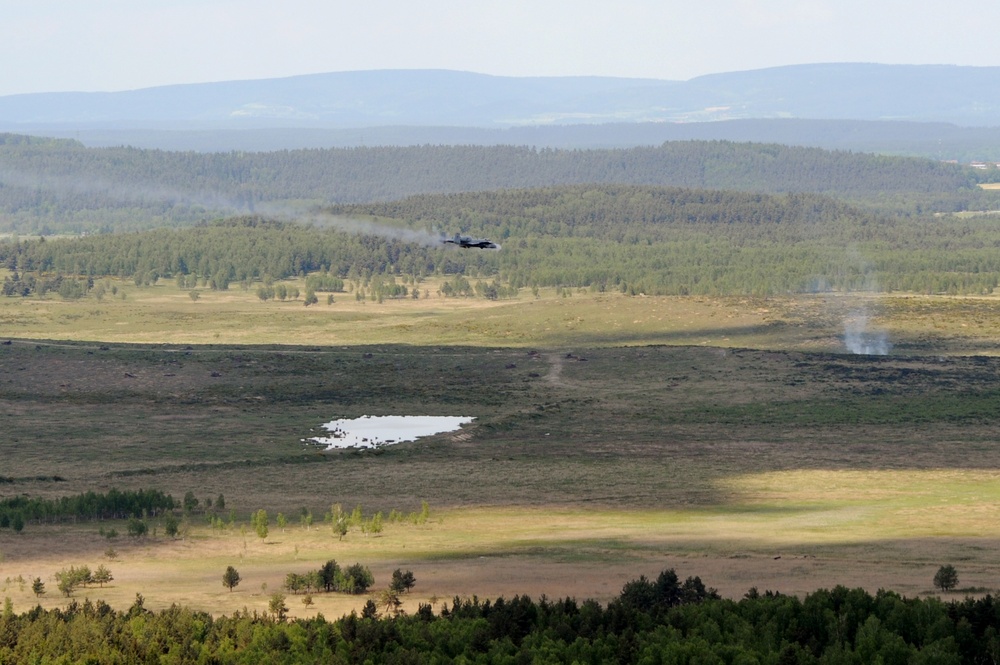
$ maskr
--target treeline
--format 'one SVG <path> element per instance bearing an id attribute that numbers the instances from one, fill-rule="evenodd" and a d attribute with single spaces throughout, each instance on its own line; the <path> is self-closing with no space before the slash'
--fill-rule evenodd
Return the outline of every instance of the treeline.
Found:
<path id="1" fill-rule="evenodd" d="M 650 185 L 766 193 L 821 193 L 899 214 L 995 208 L 996 195 L 978 189 L 978 183 L 1000 179 L 1000 173 L 918 158 L 894 157 L 779 145 L 712 141 L 672 141 L 659 146 L 621 149 L 562 150 L 507 146 L 449 146 L 375 147 L 215 153 L 175 152 L 129 148 L 88 148 L 71 141 L 20 141 L 0 134 L 0 175 L 0 230 L 31 234 L 99 232 L 185 225 L 224 214 L 261 213 L 301 206 L 389 201 L 417 195 L 547 187 L 578 184 Z"/>
<path id="2" fill-rule="evenodd" d="M 394 145 L 525 145 L 556 149 L 595 149 L 661 145 L 664 141 L 719 140 L 819 147 L 824 149 L 920 157 L 938 160 L 957 160 L 963 163 L 978 161 L 1000 161 L 1000 128 L 958 126 L 946 123 L 879 120 L 865 120 L 750 118 L 739 120 L 681 123 L 641 122 L 507 127 L 503 129 L 460 127 L 366 127 L 361 135 L 357 129 L 307 129 L 281 128 L 208 132 L 204 131 L 82 130 L 76 133 L 82 142 L 94 146 L 132 146 L 175 151 L 195 150 L 200 152 L 267 151 L 291 149 Z"/>
<path id="3" fill-rule="evenodd" d="M 336 561 L 331 559 L 326 562 L 320 569 L 305 573 L 288 573 L 283 587 L 294 594 L 304 590 L 308 595 L 314 591 L 337 592 L 354 595 L 361 594 L 367 591 L 374 583 L 374 577 L 368 567 L 358 563 L 342 568 Z"/>
<path id="4" fill-rule="evenodd" d="M 270 613 L 244 612 L 219 617 L 177 606 L 156 613 L 146 610 L 141 595 L 127 611 L 116 611 L 102 601 L 73 601 L 64 609 L 35 609 L 16 615 L 9 603 L 0 619 L 0 662 L 343 663 L 694 663 L 934 663 L 940 665 L 994 662 L 1000 652 L 1000 607 L 992 596 L 945 603 L 936 598 L 906 598 L 885 589 L 873 595 L 861 589 L 836 588 L 814 592 L 801 599 L 753 589 L 738 601 L 722 599 L 696 577 L 681 582 L 671 569 L 654 581 L 640 579 L 626 584 L 620 596 L 604 607 L 593 601 L 532 599 L 526 596 L 488 601 L 456 598 L 435 614 L 432 605 L 422 604 L 412 616 L 389 612 L 382 618 L 352 614 L 331 622 L 321 617 L 285 621 L 282 603 Z"/>
<path id="5" fill-rule="evenodd" d="M 68 300 L 78 299 L 86 295 L 94 287 L 93 278 L 79 279 L 67 277 L 61 274 L 42 274 L 36 275 L 26 271 L 22 276 L 15 270 L 6 276 L 3 283 L 0 287 L 0 296 L 18 296 L 25 297 L 33 295 L 42 297 L 51 292 L 57 293 L 62 298 Z"/>
<path id="6" fill-rule="evenodd" d="M 306 292 L 344 289 L 348 281 L 369 299 L 412 297 L 423 277 L 446 276 L 447 295 L 507 298 L 524 288 L 561 287 L 653 295 L 672 294 L 718 295 L 860 290 L 960 294 L 989 294 L 1000 282 L 1000 229 L 993 216 L 889 218 L 814 193 L 777 195 L 640 186 L 602 185 L 412 197 L 391 203 L 332 207 L 328 214 L 367 219 L 360 232 L 243 217 L 182 229 L 160 229 L 138 233 L 0 242 L 0 264 L 12 272 L 3 283 L 3 294 L 38 295 L 26 285 L 39 284 L 70 298 L 90 290 L 103 297 L 114 285 L 93 284 L 96 277 L 117 276 L 145 286 L 165 277 L 188 289 L 196 284 L 225 290 L 234 284 L 258 290 L 262 301 L 280 296 L 273 280 L 307 276 Z M 501 243 L 501 251 L 465 250 L 440 244 L 435 228 L 459 229 Z"/>
<path id="7" fill-rule="evenodd" d="M 67 598 L 71 596 L 78 586 L 86 587 L 92 584 L 98 584 L 101 588 L 105 584 L 110 583 L 114 578 L 111 572 L 105 565 L 101 564 L 93 572 L 88 565 L 74 566 L 56 572 L 54 576 L 57 582 L 57 588 Z M 45 593 L 44 582 L 39 578 L 35 578 L 32 583 L 33 594 L 40 596 Z"/>
<path id="8" fill-rule="evenodd" d="M 118 490 L 113 488 L 105 493 L 87 492 L 82 494 L 51 499 L 37 497 L 17 496 L 0 500 L 0 526 L 7 526 L 8 521 L 13 524 L 20 520 L 23 528 L 23 522 L 53 522 L 67 520 L 104 520 L 134 518 L 149 516 L 153 517 L 181 506 L 171 495 L 158 490 Z"/>
<path id="9" fill-rule="evenodd" d="M 549 237 L 562 239 L 592 238 L 624 245 L 636 245 L 668 241 L 698 231 L 726 234 L 741 242 L 752 242 L 767 233 L 767 240 L 784 240 L 781 235 L 810 233 L 831 239 L 861 241 L 878 236 L 889 239 L 891 229 L 906 236 L 908 227 L 900 221 L 860 209 L 826 196 L 811 194 L 789 194 L 777 195 L 718 190 L 647 186 L 603 185 L 584 185 L 530 189 L 415 196 L 392 202 L 349 206 L 332 206 L 325 210 L 332 216 L 365 216 L 391 220 L 404 220 L 411 225 L 459 228 L 497 240 Z"/>
<path id="10" fill-rule="evenodd" d="M 252 217 L 242 217 L 186 229 L 159 229 L 138 233 L 91 236 L 73 239 L 31 240 L 0 244 L 0 264 L 23 273 L 57 273 L 67 275 L 113 276 L 131 279 L 140 276 L 139 282 L 147 284 L 162 278 L 176 279 L 176 275 L 193 275 L 226 290 L 232 284 L 315 274 L 314 289 L 319 290 L 344 288 L 339 279 L 356 279 L 377 274 L 407 274 L 424 275 L 436 271 L 445 254 L 439 249 L 401 241 Z M 448 265 L 462 269 L 477 262 L 452 251 Z"/>

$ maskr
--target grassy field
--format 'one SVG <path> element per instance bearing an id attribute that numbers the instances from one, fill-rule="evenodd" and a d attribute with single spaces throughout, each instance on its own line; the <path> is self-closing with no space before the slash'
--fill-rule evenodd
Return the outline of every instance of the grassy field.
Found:
<path id="1" fill-rule="evenodd" d="M 68 301 L 57 298 L 0 298 L 0 335 L 13 338 L 143 344 L 348 346 L 386 344 L 535 348 L 610 347 L 660 344 L 833 352 L 845 352 L 845 326 L 861 319 L 872 332 L 885 332 L 897 354 L 995 355 L 1000 323 L 994 314 L 997 298 L 863 294 L 827 294 L 764 298 L 626 297 L 616 293 L 541 290 L 537 298 L 525 289 L 518 299 L 493 301 L 441 297 L 435 279 L 419 283 L 422 298 L 358 302 L 352 293 L 337 293 L 331 305 L 320 292 L 318 304 L 304 308 L 302 299 L 261 302 L 254 293 L 234 287 L 228 291 L 198 290 L 198 300 L 167 282 L 143 289 L 125 281 L 105 280 L 118 294 Z M 286 283 L 304 292 L 303 281 Z"/>
<path id="2" fill-rule="evenodd" d="M 673 566 L 736 598 L 752 586 L 797 594 L 834 583 L 929 594 L 934 570 L 944 562 L 957 565 L 961 589 L 996 590 L 1000 458 L 994 439 L 1000 419 L 1000 359 L 993 357 L 1000 332 L 993 298 L 821 296 L 771 299 L 631 298 L 613 294 L 543 292 L 503 302 L 442 299 L 428 283 L 429 298 L 364 304 L 340 293 L 334 303 L 260 302 L 251 292 L 203 292 L 197 301 L 170 285 L 140 289 L 120 284 L 127 298 L 82 301 L 0 299 L 0 367 L 0 495 L 62 496 L 90 490 L 149 488 L 207 498 L 222 494 L 244 523 L 251 510 L 283 511 L 294 522 L 303 506 L 319 518 L 334 502 L 373 511 L 417 510 L 424 499 L 433 507 L 428 525 L 390 525 L 382 536 L 335 541 L 328 527 L 275 529 L 264 543 L 235 529 L 219 533 L 194 515 L 184 539 L 117 540 L 118 560 L 106 561 L 98 524 L 33 525 L 19 535 L 0 529 L 0 581 L 19 609 L 35 602 L 23 580 L 49 579 L 48 605 L 61 603 L 50 575 L 65 566 L 106 562 L 117 578 L 109 588 L 84 592 L 126 607 L 140 590 L 153 608 L 180 602 L 215 611 L 263 607 L 288 572 L 304 572 L 331 558 L 370 565 L 381 587 L 395 567 L 414 570 L 419 584 L 407 606 L 464 595 L 538 595 L 610 598 L 631 578 Z M 325 421 L 363 415 L 474 415 L 463 430 L 373 452 L 324 453 L 304 441 Z M 884 357 L 846 354 L 844 322 L 860 320 L 866 336 L 885 336 L 893 351 Z M 310 611 L 334 616 L 363 604 L 363 599 L 323 596 Z M 231 594 L 220 583 L 225 565 L 237 565 L 246 581 Z M 290 596 L 295 613 L 307 611 Z"/>

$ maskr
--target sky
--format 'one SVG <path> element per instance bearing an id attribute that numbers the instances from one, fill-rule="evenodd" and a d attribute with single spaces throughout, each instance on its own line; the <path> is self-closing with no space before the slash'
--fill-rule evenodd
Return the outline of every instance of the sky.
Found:
<path id="1" fill-rule="evenodd" d="M 839 62 L 1000 66 L 1000 45 L 995 36 L 1000 21 L 1000 2 L 989 0 L 721 0 L 280 0 L 0 0 L 0 95 L 62 91 L 118 91 L 173 84 L 269 78 L 328 72 L 381 69 L 449 69 L 504 76 L 549 76 L 588 75 L 685 80 L 706 74 L 797 64 Z"/>

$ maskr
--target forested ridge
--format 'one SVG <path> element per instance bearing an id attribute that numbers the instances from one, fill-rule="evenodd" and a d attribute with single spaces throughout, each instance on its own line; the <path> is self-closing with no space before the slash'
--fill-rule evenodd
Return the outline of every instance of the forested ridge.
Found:
<path id="1" fill-rule="evenodd" d="M 330 207 L 330 214 L 365 215 L 461 229 L 501 241 L 505 249 L 496 257 L 498 273 L 520 285 L 573 286 L 652 294 L 718 294 L 796 292 L 818 290 L 900 290 L 934 293 L 990 293 L 1000 278 L 1000 263 L 993 258 L 1000 243 L 1000 233 L 993 217 L 923 216 L 904 219 L 875 212 L 820 195 L 793 193 L 777 195 L 729 191 L 612 185 L 608 186 L 577 186 L 508 191 L 416 196 L 395 202 Z"/>
<path id="2" fill-rule="evenodd" d="M 885 589 L 875 594 L 839 586 L 800 598 L 752 589 L 739 601 L 721 599 L 696 576 L 681 582 L 672 569 L 651 580 L 642 577 L 625 585 L 619 597 L 604 606 L 592 601 L 533 599 L 527 596 L 489 600 L 458 597 L 438 609 L 423 603 L 413 615 L 368 611 L 331 621 L 321 616 L 285 621 L 282 613 L 239 612 L 232 616 L 217 616 L 177 606 L 156 613 L 145 609 L 141 595 L 127 611 L 117 611 L 101 601 L 71 601 L 65 609 L 34 609 L 17 615 L 9 603 L 0 619 L 0 662 L 189 663 L 649 663 L 934 663 L 939 665 L 994 662 L 1000 652 L 1000 607 L 992 596 L 945 603 L 936 598 L 906 598 Z"/>
<path id="3" fill-rule="evenodd" d="M 896 214 L 996 208 L 996 195 L 981 191 L 976 184 L 1000 178 L 996 170 L 983 171 L 926 159 L 894 157 L 789 146 L 718 141 L 675 141 L 656 146 L 621 149 L 562 150 L 509 146 L 451 146 L 373 147 L 216 153 L 176 152 L 130 148 L 87 148 L 73 141 L 32 139 L 0 133 L 0 230 L 24 233 L 77 233 L 188 225 L 224 214 L 273 211 L 277 207 L 392 201 L 414 195 L 548 187 L 578 184 L 650 185 L 766 193 L 820 193 Z"/>
<path id="4" fill-rule="evenodd" d="M 376 275 L 407 277 L 409 282 L 433 275 L 497 280 L 515 288 L 554 286 L 653 294 L 759 294 L 824 290 L 897 290 L 932 293 L 989 293 L 1000 281 L 1000 229 L 992 216 L 891 218 L 815 194 L 766 194 L 641 186 L 601 185 L 411 197 L 390 203 L 327 208 L 327 226 L 297 224 L 247 216 L 186 228 L 91 236 L 74 239 L 35 239 L 0 244 L 0 263 L 15 273 L 5 281 L 4 295 L 29 295 L 34 288 L 25 281 L 56 274 L 75 279 L 117 276 L 136 279 L 137 285 L 191 275 L 212 288 L 321 273 L 358 282 Z M 500 242 L 501 251 L 464 250 L 440 243 L 441 234 L 460 230 Z M 341 229 L 336 220 L 346 217 L 368 220 L 349 232 Z"/>

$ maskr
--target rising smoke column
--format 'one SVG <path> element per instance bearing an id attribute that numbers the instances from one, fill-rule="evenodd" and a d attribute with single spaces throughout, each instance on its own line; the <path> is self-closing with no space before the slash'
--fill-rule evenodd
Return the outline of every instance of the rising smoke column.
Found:
<path id="1" fill-rule="evenodd" d="M 843 266 L 861 282 L 853 281 L 854 288 L 858 288 L 856 304 L 849 309 L 844 319 L 844 348 L 850 353 L 863 356 L 886 356 L 892 349 L 892 345 L 889 341 L 889 333 L 872 326 L 869 310 L 870 297 L 881 292 L 875 271 L 858 247 L 853 244 L 847 247 L 847 255 Z"/>
<path id="2" fill-rule="evenodd" d="M 844 343 L 847 350 L 855 355 L 888 355 L 891 349 L 891 344 L 888 338 L 888 333 L 883 330 L 873 329 L 870 324 L 867 308 L 853 309 L 846 317 L 844 323 Z"/>

